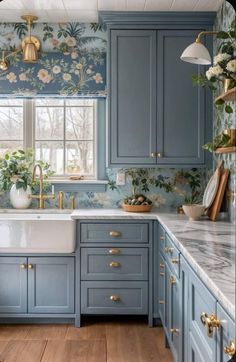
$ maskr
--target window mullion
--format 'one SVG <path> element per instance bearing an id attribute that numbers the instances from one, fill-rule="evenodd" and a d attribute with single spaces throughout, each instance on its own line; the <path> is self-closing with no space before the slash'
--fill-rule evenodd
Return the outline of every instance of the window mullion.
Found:
<path id="1" fill-rule="evenodd" d="M 24 131 L 24 149 L 29 148 L 35 149 L 34 148 L 34 120 L 35 116 L 34 107 L 34 100 L 30 99 L 25 99 L 23 103 L 24 104 L 23 109 Z"/>

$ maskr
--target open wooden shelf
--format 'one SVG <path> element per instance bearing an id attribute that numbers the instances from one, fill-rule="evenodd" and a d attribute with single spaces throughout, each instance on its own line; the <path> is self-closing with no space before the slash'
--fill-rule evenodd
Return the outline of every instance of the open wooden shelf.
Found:
<path id="1" fill-rule="evenodd" d="M 236 87 L 233 88 L 222 94 L 215 99 L 215 101 L 220 100 L 220 99 L 226 101 L 236 101 Z"/>
<path id="2" fill-rule="evenodd" d="M 230 147 L 218 148 L 215 150 L 215 153 L 221 154 L 226 153 L 235 153 L 236 151 L 236 147 L 234 146 Z"/>

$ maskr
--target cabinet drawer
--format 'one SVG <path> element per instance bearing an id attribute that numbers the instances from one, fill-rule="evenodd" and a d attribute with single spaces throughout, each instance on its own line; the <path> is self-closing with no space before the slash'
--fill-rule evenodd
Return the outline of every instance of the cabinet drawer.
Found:
<path id="1" fill-rule="evenodd" d="M 180 253 L 168 235 L 166 233 L 165 240 L 165 244 L 164 253 L 167 261 L 169 265 L 172 272 L 173 272 L 179 277 L 180 258 Z"/>
<path id="2" fill-rule="evenodd" d="M 86 223 L 81 223 L 81 243 L 127 243 L 148 243 L 148 223 Z"/>
<path id="3" fill-rule="evenodd" d="M 162 250 L 160 251 L 164 252 L 165 244 L 165 237 L 166 233 L 164 228 L 159 224 L 159 247 L 160 245 L 159 250 Z"/>
<path id="4" fill-rule="evenodd" d="M 81 313 L 84 314 L 148 314 L 148 282 L 117 282 L 119 281 L 109 282 L 83 281 L 81 284 Z"/>
<path id="5" fill-rule="evenodd" d="M 148 248 L 112 248 L 81 248 L 81 276 L 82 280 L 148 280 Z"/>

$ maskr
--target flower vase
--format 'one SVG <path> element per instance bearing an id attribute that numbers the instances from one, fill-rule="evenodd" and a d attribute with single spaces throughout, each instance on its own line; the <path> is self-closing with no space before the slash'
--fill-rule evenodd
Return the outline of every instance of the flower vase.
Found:
<path id="1" fill-rule="evenodd" d="M 31 195 L 31 189 L 29 185 L 25 191 L 23 188 L 19 188 L 17 189 L 15 184 L 13 184 L 10 190 L 10 201 L 13 207 L 17 209 L 26 209 L 30 206 L 31 202 L 31 198 L 28 196 Z"/>
<path id="2" fill-rule="evenodd" d="M 231 88 L 231 84 L 232 80 L 228 78 L 227 78 L 225 79 L 224 80 L 224 86 L 223 84 L 224 89 L 224 93 L 225 93 Z"/>

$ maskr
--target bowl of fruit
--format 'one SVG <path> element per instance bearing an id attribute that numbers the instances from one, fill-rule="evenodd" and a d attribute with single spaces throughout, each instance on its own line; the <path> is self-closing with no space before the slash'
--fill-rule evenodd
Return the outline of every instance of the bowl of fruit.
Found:
<path id="1" fill-rule="evenodd" d="M 122 207 L 125 211 L 130 212 L 150 212 L 150 211 L 152 207 L 152 201 L 145 196 L 145 195 L 140 194 L 136 194 L 129 197 L 126 197 L 123 202 Z"/>

